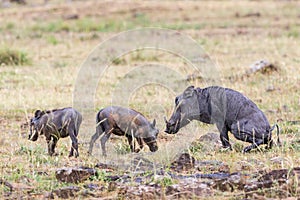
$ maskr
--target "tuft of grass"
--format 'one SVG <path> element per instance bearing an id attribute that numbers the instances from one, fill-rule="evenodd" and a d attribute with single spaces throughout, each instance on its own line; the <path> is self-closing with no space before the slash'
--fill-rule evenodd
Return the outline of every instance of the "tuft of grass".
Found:
<path id="1" fill-rule="evenodd" d="M 137 51 L 133 51 L 130 55 L 130 61 L 135 62 L 142 62 L 146 61 L 153 62 L 157 62 L 160 60 L 157 57 L 157 56 L 149 54 L 149 55 L 143 50 L 135 50 Z"/>
<path id="2" fill-rule="evenodd" d="M 159 184 L 163 187 L 167 187 L 173 185 L 175 183 L 173 179 L 169 177 L 164 177 L 156 182 Z"/>
<path id="3" fill-rule="evenodd" d="M 101 170 L 98 170 L 97 168 L 97 173 L 94 175 L 90 177 L 90 180 L 94 181 L 109 182 L 112 180 L 106 176 L 108 175 L 105 171 Z"/>
<path id="4" fill-rule="evenodd" d="M 300 34 L 299 33 L 299 29 L 296 28 L 292 28 L 288 31 L 287 36 L 290 37 L 295 38 L 299 38 Z"/>
<path id="5" fill-rule="evenodd" d="M 46 23 L 42 23 L 36 24 L 29 29 L 34 32 L 53 32 L 70 31 L 71 29 L 71 28 L 69 24 L 61 20 L 57 20 L 59 21 L 54 21 Z"/>
<path id="6" fill-rule="evenodd" d="M 52 66 L 55 68 L 65 68 L 68 64 L 66 62 L 62 61 L 58 61 L 54 62 Z"/>
<path id="7" fill-rule="evenodd" d="M 13 22 L 9 22 L 5 25 L 5 29 L 8 30 L 13 30 L 11 29 L 15 28 L 15 24 Z"/>
<path id="8" fill-rule="evenodd" d="M 115 152 L 118 154 L 123 155 L 131 152 L 130 147 L 127 143 L 123 142 L 119 142 L 121 143 L 116 143 L 118 144 L 114 145 Z"/>
<path id="9" fill-rule="evenodd" d="M 144 14 L 137 14 L 134 18 L 130 18 L 123 20 L 108 19 L 104 20 L 97 20 L 89 17 L 81 18 L 75 21 L 68 21 L 58 20 L 45 23 L 39 23 L 35 24 L 29 28 L 30 31 L 37 32 L 51 33 L 56 32 L 64 32 L 62 31 L 71 32 L 92 32 L 96 31 L 101 32 L 113 32 L 122 31 L 139 27 L 143 26 L 149 23 L 148 17 Z"/>
<path id="10" fill-rule="evenodd" d="M 127 64 L 127 61 L 123 58 L 117 58 L 115 59 L 111 62 L 115 65 L 123 65 Z"/>
<path id="11" fill-rule="evenodd" d="M 190 29 L 195 30 L 200 30 L 205 28 L 207 26 L 204 24 L 195 24 L 179 23 L 175 23 L 171 24 L 162 24 L 160 25 L 164 28 L 176 30 L 186 30 Z"/>
<path id="12" fill-rule="evenodd" d="M 189 151 L 193 154 L 197 154 L 195 153 L 202 152 L 204 149 L 204 147 L 202 143 L 199 142 L 195 142 L 190 146 Z"/>
<path id="13" fill-rule="evenodd" d="M 241 142 L 237 142 L 235 143 L 234 143 L 232 147 L 235 151 L 236 152 L 242 152 L 244 148 L 244 146 Z"/>
<path id="14" fill-rule="evenodd" d="M 28 54 L 23 51 L 6 48 L 2 48 L 4 49 L 0 49 L 0 65 L 30 65 L 31 63 L 31 61 L 29 57 L 28 58 Z"/>
<path id="15" fill-rule="evenodd" d="M 47 42 L 53 45 L 57 45 L 58 43 L 58 41 L 56 37 L 52 35 L 51 35 L 47 37 Z"/>
<path id="16" fill-rule="evenodd" d="M 84 18 L 80 19 L 75 21 L 76 22 L 65 21 L 59 20 L 46 23 L 40 23 L 33 25 L 30 29 L 31 31 L 38 32 L 49 33 L 70 32 L 92 32 L 96 31 L 103 32 L 113 32 L 118 31 L 125 30 L 129 28 L 133 28 L 133 25 L 130 23 L 125 23 L 121 21 L 111 20 L 101 21 L 97 21 L 93 19 L 89 18 Z"/>

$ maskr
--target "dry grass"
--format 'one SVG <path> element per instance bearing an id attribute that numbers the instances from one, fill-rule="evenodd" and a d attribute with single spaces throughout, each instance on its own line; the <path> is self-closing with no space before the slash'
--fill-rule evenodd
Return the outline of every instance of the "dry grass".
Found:
<path id="1" fill-rule="evenodd" d="M 200 160 L 216 160 L 228 163 L 232 172 L 239 170 L 240 163 L 247 163 L 251 166 L 249 172 L 264 169 L 290 168 L 300 165 L 300 144 L 291 143 L 299 139 L 299 125 L 290 125 L 287 121 L 300 120 L 300 84 L 299 13 L 297 9 L 300 5 L 298 1 L 277 1 L 267 2 L 245 1 L 237 2 L 233 1 L 184 2 L 124 2 L 76 1 L 72 3 L 64 3 L 64 1 L 52 1 L 47 5 L 14 6 L 0 9 L 0 46 L 21 50 L 31 58 L 31 65 L 20 66 L 17 64 L 0 66 L 0 145 L 0 178 L 4 178 L 13 183 L 22 184 L 37 193 L 60 187 L 62 184 L 56 181 L 53 174 L 55 169 L 64 166 L 93 166 L 100 158 L 86 157 L 86 145 L 80 146 L 80 159 L 67 158 L 70 139 L 59 140 L 58 150 L 62 155 L 55 157 L 49 157 L 46 152 L 46 143 L 43 138 L 34 143 L 27 141 L 27 133 L 19 127 L 29 119 L 35 109 L 48 109 L 71 106 L 73 89 L 80 66 L 95 46 L 119 32 L 124 30 L 146 26 L 163 27 L 175 29 L 194 38 L 216 63 L 222 86 L 236 89 L 255 101 L 266 114 L 271 124 L 278 122 L 282 129 L 281 139 L 284 145 L 267 152 L 254 152 L 246 155 L 236 151 L 223 153 L 217 150 L 206 152 L 196 152 L 195 156 Z M 111 95 L 123 77 L 137 66 L 150 63 L 165 65 L 185 75 L 193 74 L 193 70 L 180 58 L 166 52 L 150 50 L 128 54 L 112 64 L 99 81 L 95 99 L 95 113 L 100 108 L 111 104 Z M 163 116 L 171 114 L 175 93 L 157 85 L 148 85 L 135 91 L 130 97 L 129 105 L 145 114 L 150 120 L 157 118 L 159 129 L 164 131 Z M 243 75 L 252 63 L 261 59 L 266 59 L 280 67 L 280 71 L 268 75 L 258 74 L 231 80 L 227 77 Z M 194 121 L 190 127 L 197 127 L 196 132 L 200 136 L 210 131 L 217 132 L 214 126 L 204 126 Z M 83 129 L 78 139 L 84 141 L 95 131 Z M 189 83 L 204 88 L 209 83 L 199 80 L 194 80 Z M 181 131 L 184 135 L 196 131 L 190 128 L 186 128 Z M 67 20 L 70 15 L 78 15 L 79 19 Z M 0 186 L 0 194 L 4 194 L 7 188 Z M 47 172 L 48 176 L 40 175 L 38 171 Z M 238 145 L 246 145 L 230 138 Z M 274 158 L 280 158 L 278 162 L 273 162 Z M 166 142 L 161 141 L 160 146 L 164 146 Z M 26 195 L 21 192 L 15 195 Z M 168 136 L 169 141 L 174 137 Z"/>

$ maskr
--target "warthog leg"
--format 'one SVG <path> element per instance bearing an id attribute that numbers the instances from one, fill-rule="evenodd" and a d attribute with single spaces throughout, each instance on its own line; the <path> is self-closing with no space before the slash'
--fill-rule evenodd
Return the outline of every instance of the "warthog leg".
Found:
<path id="1" fill-rule="evenodd" d="M 143 147 L 143 143 L 141 138 L 136 138 L 137 141 L 140 148 L 139 149 L 137 148 L 136 150 L 133 138 L 131 135 L 126 135 L 126 136 L 128 140 L 128 142 L 130 146 L 131 152 L 133 152 L 138 153 Z"/>
<path id="2" fill-rule="evenodd" d="M 78 157 L 79 156 L 78 147 L 78 141 L 76 136 L 77 134 L 75 133 L 75 129 L 74 131 L 70 133 L 69 132 L 72 143 L 71 149 L 69 154 L 69 158 L 70 157 L 74 155 L 74 149 L 75 151 L 75 157 Z"/>
<path id="3" fill-rule="evenodd" d="M 133 139 L 134 138 L 130 135 L 128 135 L 126 134 L 127 139 L 130 146 L 131 152 L 135 152 L 135 147 Z"/>
<path id="4" fill-rule="evenodd" d="M 261 139 L 257 140 L 255 140 L 255 141 L 252 145 L 248 146 L 243 149 L 243 153 L 249 152 L 251 150 L 256 148 L 260 145 L 263 144 L 263 140 Z"/>
<path id="5" fill-rule="evenodd" d="M 99 124 L 96 128 L 96 132 L 91 138 L 89 147 L 88 154 L 91 155 L 92 153 L 94 144 L 99 137 L 104 133 L 100 125 Z"/>
<path id="6" fill-rule="evenodd" d="M 58 140 L 57 137 L 52 137 L 49 139 L 47 139 L 48 149 L 48 153 L 51 157 L 52 156 L 55 154 L 55 148 Z"/>
<path id="7" fill-rule="evenodd" d="M 232 149 L 230 143 L 229 144 L 228 128 L 227 129 L 226 125 L 222 124 L 218 125 L 217 126 L 217 127 L 220 133 L 220 137 L 222 144 L 223 148 L 229 148 L 230 150 Z"/>
<path id="8" fill-rule="evenodd" d="M 143 147 L 143 143 L 142 138 L 136 138 L 138 143 L 140 147 L 141 150 Z"/>
<path id="9" fill-rule="evenodd" d="M 273 143 L 271 138 L 271 134 L 267 133 L 268 132 L 262 133 L 263 130 L 257 130 L 255 126 L 253 124 L 244 122 L 245 121 L 239 121 L 231 126 L 231 131 L 234 135 L 236 139 L 247 142 L 252 143 L 252 145 L 245 147 L 243 151 L 244 153 L 247 152 L 251 151 L 251 150 L 256 148 L 260 145 L 263 144 L 267 144 L 267 147 L 265 148 L 271 148 Z"/>
<path id="10" fill-rule="evenodd" d="M 107 132 L 109 133 L 104 132 L 106 133 L 102 136 L 101 140 L 101 144 L 103 156 L 107 157 L 105 156 L 107 156 L 106 151 L 105 144 L 106 142 L 109 138 L 111 134 L 111 131 Z"/>

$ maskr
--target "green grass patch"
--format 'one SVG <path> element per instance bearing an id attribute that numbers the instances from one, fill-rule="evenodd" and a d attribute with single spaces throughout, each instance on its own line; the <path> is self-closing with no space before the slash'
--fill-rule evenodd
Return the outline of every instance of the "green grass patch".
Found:
<path id="1" fill-rule="evenodd" d="M 13 22 L 9 22 L 5 25 L 5 29 L 8 30 L 13 30 L 11 29 L 15 28 L 15 24 Z"/>
<path id="2" fill-rule="evenodd" d="M 27 53 L 23 51 L 7 48 L 2 48 L 4 49 L 0 49 L 0 65 L 30 65 L 31 63 L 31 59 L 29 58 Z"/>
<path id="3" fill-rule="evenodd" d="M 51 35 L 47 37 L 47 42 L 53 45 L 57 45 L 58 43 L 58 41 L 55 36 Z"/>
<path id="4" fill-rule="evenodd" d="M 123 65 L 127 64 L 127 62 L 124 58 L 120 57 L 121 58 L 117 58 L 112 61 L 113 64 L 116 65 Z"/>
<path id="5" fill-rule="evenodd" d="M 195 24 L 179 23 L 176 23 L 172 24 L 158 24 L 157 27 L 168 28 L 166 29 L 181 30 L 190 30 L 188 29 L 199 30 L 204 28 L 207 26 L 204 24 Z"/>
<path id="6" fill-rule="evenodd" d="M 59 21 L 54 21 L 46 23 L 38 23 L 31 27 L 31 31 L 38 32 L 54 32 L 69 31 L 71 30 L 71 26 L 68 23 L 61 20 L 57 20 Z"/>
<path id="7" fill-rule="evenodd" d="M 295 38 L 299 38 L 300 35 L 299 30 L 300 32 L 300 28 L 294 27 L 293 27 L 288 31 L 287 36 L 290 37 Z"/>
<path id="8" fill-rule="evenodd" d="M 161 179 L 156 181 L 157 183 L 158 184 L 159 184 L 163 187 L 167 187 L 172 185 L 176 183 L 176 181 L 169 177 L 164 177 Z"/>
<path id="9" fill-rule="evenodd" d="M 6 22 L 8 23 L 4 23 L 0 25 L 0 31 L 9 31 L 13 30 L 16 26 L 15 23 L 11 22 Z"/>
<path id="10" fill-rule="evenodd" d="M 131 152 L 130 147 L 125 141 L 121 141 L 123 142 L 118 142 L 118 143 L 114 145 L 114 149 L 117 154 L 123 155 Z"/>
<path id="11" fill-rule="evenodd" d="M 62 31 L 71 32 L 92 32 L 96 31 L 101 32 L 113 32 L 122 31 L 134 28 L 136 28 L 139 26 L 144 26 L 144 24 L 148 24 L 145 22 L 147 21 L 146 17 L 138 17 L 134 19 L 116 20 L 107 19 L 105 20 L 98 20 L 86 17 L 86 18 L 79 19 L 75 21 L 66 21 L 60 20 L 43 23 L 41 22 L 34 25 L 29 28 L 30 31 L 39 32 L 51 33 L 56 32 L 64 32 Z"/>
<path id="12" fill-rule="evenodd" d="M 146 14 L 140 13 L 132 17 L 123 19 L 111 19 L 99 20 L 88 17 L 83 18 L 73 21 L 68 21 L 58 20 L 45 23 L 41 22 L 37 23 L 29 28 L 30 31 L 39 32 L 51 33 L 56 32 L 64 32 L 62 31 L 71 32 L 116 32 L 128 30 L 137 28 L 142 27 L 147 27 L 147 24 L 151 24 L 152 27 L 159 27 L 177 30 L 183 30 L 192 29 L 197 30 L 205 28 L 207 24 L 189 23 L 175 23 L 167 24 L 159 22 L 152 23 Z M 6 29 L 6 27 L 2 27 Z"/>
<path id="13" fill-rule="evenodd" d="M 106 176 L 110 175 L 109 174 L 102 170 L 97 170 L 97 173 L 89 178 L 91 179 L 89 180 L 94 181 L 109 182 L 112 180 Z"/>
<path id="14" fill-rule="evenodd" d="M 195 142 L 190 146 L 189 150 L 193 155 L 197 153 L 202 152 L 204 149 L 205 151 L 205 149 L 204 145 L 200 142 Z"/>

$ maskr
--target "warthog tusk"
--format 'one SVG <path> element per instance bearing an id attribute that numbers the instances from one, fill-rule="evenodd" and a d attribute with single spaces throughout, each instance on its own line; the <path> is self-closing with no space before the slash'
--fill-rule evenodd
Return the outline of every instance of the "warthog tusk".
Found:
<path id="1" fill-rule="evenodd" d="M 168 123 L 168 122 L 166 118 L 167 117 L 164 117 L 165 123 L 169 124 Z"/>

